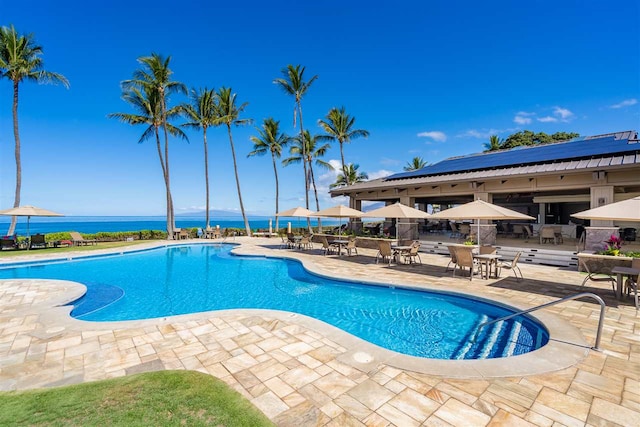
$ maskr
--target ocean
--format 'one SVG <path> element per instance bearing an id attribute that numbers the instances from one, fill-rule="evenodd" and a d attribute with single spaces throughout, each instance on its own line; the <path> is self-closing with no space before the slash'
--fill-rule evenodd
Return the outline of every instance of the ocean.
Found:
<path id="1" fill-rule="evenodd" d="M 162 216 L 68 216 L 64 217 L 31 217 L 28 234 L 47 233 L 73 231 L 84 233 L 135 231 L 144 230 L 166 230 L 166 218 Z M 210 219 L 210 225 L 214 227 L 218 225 L 222 228 L 244 228 L 244 223 L 241 218 L 233 217 L 212 217 Z M 182 228 L 199 227 L 205 227 L 205 216 L 176 216 L 176 227 Z M 248 217 L 251 230 L 262 229 L 268 229 L 269 223 L 269 217 Z M 306 218 L 281 218 L 279 222 L 281 228 L 286 227 L 289 221 L 294 228 L 306 227 Z M 27 219 L 19 216 L 16 228 L 16 233 L 23 236 L 27 234 Z M 0 217 L 0 235 L 4 235 L 8 230 L 10 217 Z M 322 219 L 322 225 L 337 225 L 339 221 L 330 219 Z M 312 218 L 312 225 L 317 226 L 317 220 Z M 272 226 L 275 227 L 275 218 L 272 218 Z"/>

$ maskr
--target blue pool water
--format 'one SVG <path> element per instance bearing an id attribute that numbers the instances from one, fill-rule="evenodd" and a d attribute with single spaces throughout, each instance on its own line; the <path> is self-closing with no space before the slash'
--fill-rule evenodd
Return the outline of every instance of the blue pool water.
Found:
<path id="1" fill-rule="evenodd" d="M 234 256 L 229 253 L 233 245 L 179 245 L 128 254 L 0 269 L 0 279 L 21 278 L 47 278 L 77 281 L 87 286 L 87 294 L 73 304 L 72 316 L 89 321 L 110 321 L 155 318 L 188 313 L 238 308 L 274 309 L 299 313 L 319 319 L 375 344 L 398 352 L 415 356 L 443 359 L 470 359 L 503 357 L 525 353 L 540 347 L 548 342 L 548 332 L 540 325 L 525 315 L 478 330 L 478 324 L 513 313 L 509 309 L 485 302 L 453 294 L 407 290 L 331 280 L 308 273 L 299 262 L 271 258 Z"/>

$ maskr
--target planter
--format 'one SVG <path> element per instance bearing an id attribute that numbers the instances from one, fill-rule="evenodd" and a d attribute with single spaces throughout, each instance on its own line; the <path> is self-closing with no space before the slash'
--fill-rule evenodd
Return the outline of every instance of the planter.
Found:
<path id="1" fill-rule="evenodd" d="M 621 267 L 631 267 L 632 261 L 633 258 L 624 256 L 601 255 L 588 253 L 578 253 L 578 271 L 585 272 L 605 274 L 610 275 L 613 268 L 618 266 Z"/>

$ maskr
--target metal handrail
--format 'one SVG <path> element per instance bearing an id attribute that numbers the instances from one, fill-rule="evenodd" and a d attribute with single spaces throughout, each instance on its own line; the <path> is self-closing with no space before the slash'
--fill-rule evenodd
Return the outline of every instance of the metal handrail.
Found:
<path id="1" fill-rule="evenodd" d="M 483 323 L 478 327 L 478 331 L 484 327 L 497 322 L 507 320 L 520 315 L 525 314 L 544 308 L 561 303 L 566 301 L 573 300 L 584 297 L 590 297 L 594 299 L 599 303 L 601 307 L 597 333 L 596 338 L 595 345 L 592 349 L 600 351 L 599 347 L 600 343 L 604 320 L 606 306 L 601 297 L 593 293 L 581 293 L 566 297 L 561 299 L 544 304 L 506 316 L 490 321 Z"/>

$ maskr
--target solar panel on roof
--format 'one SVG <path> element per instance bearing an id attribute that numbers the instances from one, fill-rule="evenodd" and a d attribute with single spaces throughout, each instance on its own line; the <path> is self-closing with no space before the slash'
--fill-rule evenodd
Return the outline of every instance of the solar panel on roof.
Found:
<path id="1" fill-rule="evenodd" d="M 587 158 L 595 156 L 614 154 L 640 150 L 640 144 L 629 144 L 629 139 L 633 134 L 625 134 L 626 138 L 617 139 L 615 134 L 603 135 L 605 136 L 588 139 L 583 138 L 566 142 L 514 149 L 489 153 L 482 153 L 447 159 L 435 164 L 416 171 L 399 173 L 389 176 L 386 180 L 391 180 L 466 171 L 515 166 L 572 159 Z"/>

